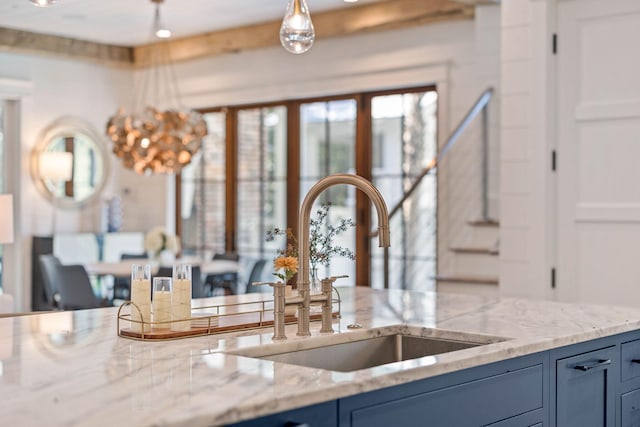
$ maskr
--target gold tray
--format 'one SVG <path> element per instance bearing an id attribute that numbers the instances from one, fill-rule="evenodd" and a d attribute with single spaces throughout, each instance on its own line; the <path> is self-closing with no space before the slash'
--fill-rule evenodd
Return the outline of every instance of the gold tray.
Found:
<path id="1" fill-rule="evenodd" d="M 233 331 L 254 329 L 273 326 L 273 299 L 268 300 L 206 306 L 192 308 L 192 317 L 173 321 L 157 322 L 149 322 L 131 319 L 131 313 L 123 313 L 123 308 L 128 307 L 132 310 L 140 310 L 133 302 L 127 301 L 120 306 L 117 315 L 117 328 L 118 336 L 135 340 L 158 341 L 224 333 Z M 185 331 L 174 331 L 170 329 L 171 322 L 191 321 L 192 325 L 190 329 Z M 338 308 L 332 312 L 332 318 L 340 318 L 340 297 L 336 290 L 337 298 L 332 298 L 332 306 Z M 124 322 L 140 324 L 143 332 L 135 331 L 130 327 L 121 327 L 121 321 Z M 297 315 L 285 313 L 285 324 L 297 323 Z M 310 317 L 311 321 L 321 320 L 321 313 L 312 311 L 318 305 L 312 305 Z"/>

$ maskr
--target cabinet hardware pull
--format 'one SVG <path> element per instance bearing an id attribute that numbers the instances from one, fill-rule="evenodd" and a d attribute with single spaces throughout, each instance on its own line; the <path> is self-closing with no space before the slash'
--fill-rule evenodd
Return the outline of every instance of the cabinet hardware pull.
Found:
<path id="1" fill-rule="evenodd" d="M 292 422 L 288 422 L 284 424 L 284 427 L 310 427 L 310 425 L 306 423 L 302 424 L 300 424 Z"/>
<path id="2" fill-rule="evenodd" d="M 635 363 L 640 363 L 640 359 L 635 358 L 630 360 L 632 361 L 630 362 Z"/>
<path id="3" fill-rule="evenodd" d="M 580 364 L 574 366 L 574 369 L 583 371 L 587 371 L 592 369 L 595 368 L 611 364 L 611 360 L 609 359 L 602 359 L 595 362 L 590 363 Z"/>

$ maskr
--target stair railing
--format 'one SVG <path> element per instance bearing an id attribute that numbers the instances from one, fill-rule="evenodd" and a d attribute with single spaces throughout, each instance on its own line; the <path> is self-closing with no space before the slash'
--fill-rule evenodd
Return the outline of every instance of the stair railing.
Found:
<path id="1" fill-rule="evenodd" d="M 389 219 L 390 221 L 401 209 L 404 204 L 411 196 L 426 176 L 430 174 L 437 166 L 443 157 L 453 146 L 460 136 L 480 113 L 482 114 L 482 185 L 482 220 L 488 220 L 488 180 L 489 168 L 488 164 L 489 126 L 488 105 L 494 93 L 494 89 L 489 86 L 480 96 L 472 106 L 451 134 L 439 152 L 420 173 L 398 203 L 389 211 Z M 384 247 L 384 262 L 383 266 L 384 272 L 384 288 L 389 289 L 389 247 Z M 376 229 L 369 234 L 371 238 L 376 238 L 379 230 Z"/>

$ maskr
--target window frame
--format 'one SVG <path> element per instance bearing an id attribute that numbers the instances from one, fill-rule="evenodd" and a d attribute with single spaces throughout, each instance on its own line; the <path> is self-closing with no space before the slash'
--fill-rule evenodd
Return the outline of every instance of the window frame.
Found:
<path id="1" fill-rule="evenodd" d="M 355 173 L 371 181 L 373 168 L 372 159 L 372 99 L 379 96 L 433 91 L 438 92 L 435 84 L 421 86 L 401 87 L 370 91 L 329 95 L 313 97 L 213 107 L 197 110 L 203 114 L 214 112 L 226 112 L 225 171 L 225 252 L 237 252 L 237 211 L 238 189 L 237 182 L 238 160 L 237 144 L 238 140 L 238 114 L 239 110 L 284 106 L 287 110 L 287 151 L 289 155 L 286 168 L 286 195 L 287 199 L 286 224 L 297 236 L 300 199 L 300 108 L 302 104 L 350 99 L 354 99 L 357 106 L 355 152 Z M 355 253 L 359 255 L 356 259 L 356 276 L 354 281 L 356 286 L 370 286 L 371 203 L 363 192 L 357 191 L 355 212 L 356 232 Z M 175 174 L 176 199 L 175 226 L 176 232 L 180 237 L 182 229 L 180 213 L 181 201 L 181 174 Z"/>

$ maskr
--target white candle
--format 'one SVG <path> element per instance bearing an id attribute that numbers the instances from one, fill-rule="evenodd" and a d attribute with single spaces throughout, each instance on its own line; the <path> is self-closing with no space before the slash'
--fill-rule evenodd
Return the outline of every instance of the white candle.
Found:
<path id="1" fill-rule="evenodd" d="M 131 285 L 131 301 L 138 307 L 131 306 L 131 318 L 134 320 L 147 322 L 147 323 L 151 321 L 151 282 L 147 279 L 133 279 Z M 131 329 L 137 332 L 142 332 L 143 323 L 131 322 Z M 144 324 L 144 332 L 149 332 L 149 324 Z"/>
<path id="2" fill-rule="evenodd" d="M 154 322 L 169 322 L 171 319 L 171 291 L 155 291 L 153 297 L 153 310 Z M 169 323 L 162 323 L 154 326 L 156 328 L 160 329 L 169 328 Z"/>
<path id="3" fill-rule="evenodd" d="M 175 331 L 189 331 L 191 326 L 189 320 L 185 321 L 177 321 L 175 320 L 188 319 L 191 317 L 191 280 L 187 279 L 173 279 L 173 291 L 171 307 L 172 307 L 171 320 L 172 320 L 171 329 Z"/>

